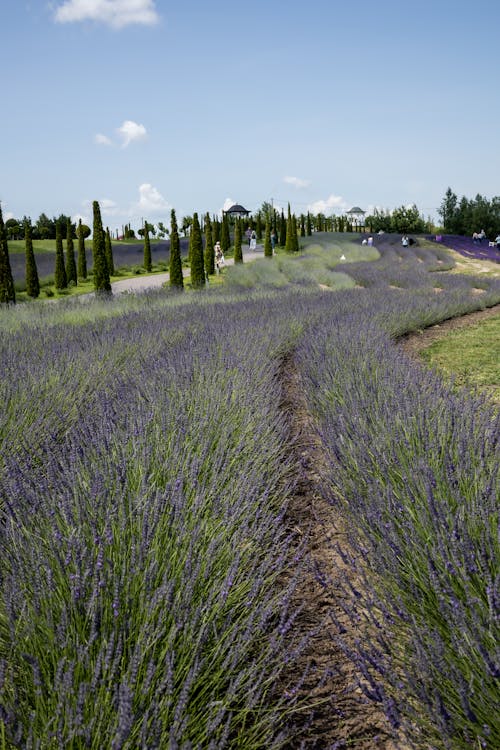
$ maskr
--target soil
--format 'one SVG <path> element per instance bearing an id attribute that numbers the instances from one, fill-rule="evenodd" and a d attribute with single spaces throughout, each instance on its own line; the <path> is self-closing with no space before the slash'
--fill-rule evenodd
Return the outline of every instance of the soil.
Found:
<path id="1" fill-rule="evenodd" d="M 421 351 L 445 336 L 448 332 L 477 324 L 486 319 L 500 315 L 500 304 L 492 307 L 488 308 L 459 317 L 447 320 L 418 332 L 410 334 L 400 339 L 400 343 L 403 349 L 411 355 L 416 355 Z"/>
<path id="2" fill-rule="evenodd" d="M 339 547 L 347 557 L 354 554 L 348 543 L 347 522 L 340 503 L 328 503 L 321 490 L 321 477 L 326 474 L 324 452 L 303 394 L 298 371 L 291 356 L 283 360 L 281 374 L 283 393 L 281 407 L 288 417 L 292 449 L 302 478 L 288 508 L 287 522 L 296 537 L 298 547 L 305 543 L 305 569 L 291 605 L 301 611 L 294 628 L 302 634 L 309 634 L 306 647 L 292 673 L 284 676 L 283 691 L 301 674 L 307 673 L 298 693 L 299 699 L 305 699 L 308 707 L 295 716 L 297 730 L 294 739 L 286 745 L 287 750 L 334 750 L 351 747 L 361 750 L 406 750 L 409 746 L 402 737 L 397 737 L 380 709 L 365 697 L 359 686 L 362 678 L 336 642 L 337 630 L 332 621 L 331 613 L 346 629 L 343 639 L 353 642 L 357 634 L 341 605 L 342 582 L 348 577 L 355 588 L 360 586 L 355 572 L 338 552 Z M 401 339 L 400 344 L 408 354 L 417 356 L 419 351 L 453 330 L 474 324 L 500 313 L 500 305 L 452 319 Z"/>
<path id="3" fill-rule="evenodd" d="M 291 607 L 300 611 L 294 630 L 307 636 L 307 645 L 291 673 L 284 677 L 283 692 L 305 673 L 305 678 L 298 691 L 299 701 L 305 700 L 307 707 L 294 717 L 297 728 L 295 738 L 286 745 L 287 750 L 334 750 L 351 747 L 361 750 L 403 750 L 407 747 L 395 738 L 387 720 L 379 708 L 365 697 L 359 685 L 361 677 L 337 643 L 337 628 L 332 621 L 332 613 L 347 631 L 342 637 L 352 643 L 357 635 L 343 609 L 341 592 L 347 576 L 355 587 L 360 585 L 356 574 L 339 553 L 339 546 L 344 553 L 354 555 L 348 544 L 346 522 L 340 507 L 332 505 L 325 499 L 321 490 L 321 478 L 326 473 L 324 451 L 307 408 L 299 375 L 292 356 L 283 361 L 282 371 L 283 395 L 281 407 L 288 416 L 292 448 L 301 476 L 297 490 L 288 507 L 287 523 L 296 537 L 298 548 L 305 543 L 305 567 Z"/>

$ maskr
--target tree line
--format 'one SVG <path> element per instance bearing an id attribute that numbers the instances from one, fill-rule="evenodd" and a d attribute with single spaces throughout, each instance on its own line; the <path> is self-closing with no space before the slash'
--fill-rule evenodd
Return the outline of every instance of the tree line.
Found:
<path id="1" fill-rule="evenodd" d="M 258 211 L 256 216 L 245 219 L 230 217 L 226 212 L 221 218 L 206 213 L 200 221 L 198 213 L 184 219 L 180 230 L 189 236 L 188 262 L 192 288 L 200 288 L 206 284 L 210 275 L 215 274 L 215 244 L 219 242 L 224 256 L 232 250 L 235 263 L 243 263 L 243 244 L 245 232 L 254 231 L 260 241 L 264 237 L 264 257 L 272 257 L 271 232 L 275 233 L 277 244 L 281 244 L 288 252 L 299 251 L 298 235 L 313 231 L 313 222 L 304 220 L 298 229 L 297 218 L 288 207 L 288 215 Z M 87 270 L 85 240 L 90 234 L 90 229 L 80 221 L 75 225 L 68 216 L 61 215 L 54 223 L 55 256 L 54 286 L 58 292 L 78 285 L 78 281 L 86 279 L 88 274 Z M 93 267 L 92 274 L 95 292 L 99 294 L 111 294 L 110 277 L 115 273 L 111 235 L 109 229 L 103 227 L 99 203 L 95 200 L 92 205 L 93 215 L 92 248 Z M 23 234 L 25 240 L 26 292 L 29 297 L 36 298 L 40 295 L 40 284 L 33 246 L 33 241 L 39 234 L 28 217 L 24 217 L 16 232 L 16 238 Z M 9 259 L 7 223 L 4 223 L 0 205 L 0 303 L 16 303 L 15 287 Z M 179 231 L 175 209 L 171 210 L 170 231 L 161 225 L 163 234 L 170 234 L 169 285 L 179 291 L 184 288 Z M 144 243 L 143 264 L 146 271 L 151 273 L 152 265 L 150 234 L 155 234 L 153 225 L 145 221 L 139 233 Z M 129 237 L 132 233 L 130 227 L 126 227 Z M 75 239 L 77 244 L 75 256 Z"/>
<path id="2" fill-rule="evenodd" d="M 487 237 L 493 238 L 500 232 L 500 197 L 496 196 L 489 200 L 478 193 L 472 200 L 462 196 L 460 200 L 449 186 L 438 211 L 442 221 L 444 233 L 471 236 L 475 233 L 484 229 Z"/>
<path id="3" fill-rule="evenodd" d="M 195 213 L 191 216 L 184 216 L 180 228 L 177 221 L 175 210 L 171 211 L 170 230 L 160 221 L 157 228 L 146 220 L 138 233 L 144 244 L 143 266 L 148 273 L 152 270 L 150 237 L 170 235 L 170 255 L 169 260 L 170 286 L 180 290 L 184 288 L 180 242 L 180 232 L 189 238 L 188 260 L 192 287 L 198 288 L 206 284 L 210 275 L 215 272 L 215 244 L 219 242 L 224 256 L 233 249 L 235 263 L 243 262 L 242 246 L 245 234 L 254 231 L 258 241 L 264 243 L 264 257 L 272 257 L 274 243 L 291 253 L 299 251 L 299 236 L 310 236 L 316 232 L 342 232 L 375 231 L 418 232 L 431 231 L 429 225 L 420 214 L 416 206 L 401 207 L 390 212 L 377 210 L 372 215 L 365 217 L 364 224 L 354 223 L 346 216 L 305 213 L 295 216 L 288 203 L 287 212 L 275 209 L 271 203 L 263 202 L 261 207 L 253 216 L 235 218 L 224 212 L 221 217 Z M 85 239 L 91 235 L 90 227 L 80 222 L 76 223 L 63 214 L 51 220 L 43 213 L 34 224 L 25 216 L 20 222 L 11 218 L 4 224 L 0 209 L 0 302 L 15 303 L 15 292 L 8 256 L 8 240 L 23 235 L 26 243 L 26 290 L 29 297 L 36 298 L 41 293 L 32 242 L 36 239 L 55 239 L 56 246 L 54 282 L 56 290 L 60 291 L 78 284 L 78 280 L 87 278 Z M 93 201 L 93 216 L 92 246 L 94 290 L 98 293 L 111 293 L 110 277 L 115 274 L 111 234 L 109 228 L 104 229 L 98 201 Z M 136 237 L 130 225 L 124 225 L 122 236 L 128 240 Z M 66 242 L 66 253 L 63 245 L 64 237 Z M 75 258 L 75 240 L 77 245 Z"/>

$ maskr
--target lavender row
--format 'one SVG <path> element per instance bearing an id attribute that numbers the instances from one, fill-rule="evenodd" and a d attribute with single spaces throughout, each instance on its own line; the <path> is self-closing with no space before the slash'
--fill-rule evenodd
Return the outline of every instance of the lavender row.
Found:
<path id="1" fill-rule="evenodd" d="M 500 300 L 499 285 L 488 281 L 480 298 L 475 292 L 476 279 L 458 283 L 450 274 L 433 274 L 439 255 L 405 260 L 406 288 L 393 289 L 388 280 L 394 260 L 389 252 L 378 263 L 346 265 L 359 284 L 361 273 L 374 279 L 369 288 L 324 294 L 309 289 L 249 296 L 209 295 L 172 301 L 159 294 L 89 306 L 64 303 L 52 312 L 45 306 L 40 323 L 23 316 L 23 327 L 6 312 L 6 332 L 0 343 L 2 401 L 0 491 L 3 513 L 0 534 L 0 654 L 2 668 L 0 714 L 9 741 L 20 747 L 279 747 L 286 738 L 284 719 L 293 690 L 281 691 L 283 673 L 295 656 L 289 644 L 294 614 L 289 609 L 290 590 L 280 591 L 281 573 L 290 558 L 282 517 L 297 471 L 290 463 L 285 425 L 280 411 L 279 361 L 302 338 L 314 347 L 302 364 L 315 399 L 333 389 L 328 379 L 335 373 L 335 394 L 343 394 L 341 415 L 353 429 L 365 418 L 380 426 L 372 401 L 384 403 L 378 359 L 393 349 L 388 337 Z M 337 456 L 328 426 L 338 410 L 319 401 L 325 439 L 334 467 L 344 457 L 347 468 L 332 477 L 332 491 L 357 494 L 358 475 L 346 458 L 367 450 L 362 442 Z M 411 368 L 404 372 L 423 409 L 436 395 Z M 374 643 L 373 639 L 354 656 L 364 671 Z M 334 370 L 319 365 L 332 351 L 344 353 Z M 377 591 L 377 608 L 394 616 L 381 591 Z M 449 414 L 448 394 L 436 412 Z M 420 444 L 411 437 L 408 463 Z M 393 719 L 396 697 L 384 700 Z M 442 294 L 435 293 L 435 275 L 444 283 Z M 389 383 L 393 375 L 389 361 L 385 371 Z M 360 398 L 366 386 L 371 398 Z M 385 661 L 396 657 L 384 650 Z"/>
<path id="2" fill-rule="evenodd" d="M 472 304 L 473 295 L 456 294 L 453 277 L 446 280 L 446 294 L 429 296 L 417 292 L 391 298 L 381 290 L 372 292 L 366 309 L 334 305 L 316 323 L 300 350 L 300 364 L 311 407 L 314 411 L 330 466 L 324 489 L 334 506 L 340 504 L 350 516 L 354 554 L 348 559 L 365 581 L 364 591 L 354 590 L 346 580 L 344 604 L 360 634 L 356 650 L 343 639 L 339 623 L 339 640 L 359 668 L 365 693 L 383 706 L 394 728 L 405 730 L 416 747 L 493 748 L 500 746 L 500 726 L 497 713 L 499 668 L 498 583 L 499 415 L 483 400 L 464 391 L 458 393 L 422 367 L 408 360 L 395 345 L 392 338 L 409 324 L 409 314 L 426 301 L 426 315 L 450 317 L 460 305 Z"/>
<path id="3" fill-rule="evenodd" d="M 2 426 L 0 575 L 2 598 L 0 624 L 0 726 L 14 747 L 148 748 L 161 747 L 273 747 L 281 744 L 283 705 L 268 700 L 290 655 L 284 652 L 285 637 L 289 640 L 288 590 L 282 591 L 273 584 L 286 565 L 288 542 L 283 526 L 283 515 L 294 478 L 285 447 L 286 430 L 279 410 L 276 353 L 288 335 L 288 324 L 276 325 L 275 313 L 255 327 L 259 306 L 241 302 L 223 305 L 185 305 L 174 309 L 151 303 L 141 315 L 124 315 L 83 327 L 56 326 L 37 331 L 36 342 L 25 333 L 3 338 L 2 398 L 7 407 Z"/>

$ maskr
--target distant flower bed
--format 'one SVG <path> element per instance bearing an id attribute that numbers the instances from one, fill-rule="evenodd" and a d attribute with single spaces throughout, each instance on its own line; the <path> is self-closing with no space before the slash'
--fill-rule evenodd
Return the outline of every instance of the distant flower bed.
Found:
<path id="1" fill-rule="evenodd" d="M 461 254 L 465 257 L 478 260 L 485 260 L 497 263 L 500 262 L 500 251 L 494 246 L 490 246 L 488 238 L 475 241 L 470 237 L 455 235 L 440 235 L 437 241 Z"/>

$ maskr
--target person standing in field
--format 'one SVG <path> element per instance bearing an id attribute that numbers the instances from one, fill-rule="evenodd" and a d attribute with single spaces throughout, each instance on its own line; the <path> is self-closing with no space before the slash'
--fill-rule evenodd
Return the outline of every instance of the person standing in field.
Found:
<path id="1" fill-rule="evenodd" d="M 276 238 L 276 233 L 274 229 L 272 229 L 270 234 L 270 238 L 272 251 L 273 256 L 275 254 Z"/>
<path id="2" fill-rule="evenodd" d="M 249 246 L 251 250 L 255 251 L 256 249 L 257 241 L 256 234 L 255 230 L 252 230 L 250 238 Z"/>
<path id="3" fill-rule="evenodd" d="M 218 274 L 221 270 L 225 265 L 225 261 L 219 241 L 217 241 L 214 247 L 215 261 L 215 265 Z"/>

